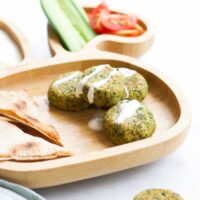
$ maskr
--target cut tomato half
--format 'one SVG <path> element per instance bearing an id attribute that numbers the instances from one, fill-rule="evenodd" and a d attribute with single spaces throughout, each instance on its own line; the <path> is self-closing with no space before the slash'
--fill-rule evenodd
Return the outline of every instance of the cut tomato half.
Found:
<path id="1" fill-rule="evenodd" d="M 95 32 L 101 34 L 99 33 L 103 33 L 103 28 L 101 24 L 101 18 L 100 17 L 96 18 L 94 18 L 90 16 L 90 25 Z"/>
<path id="2" fill-rule="evenodd" d="M 108 14 L 110 15 L 106 15 L 102 16 L 101 23 L 102 21 L 102 25 L 106 30 L 111 32 L 116 31 L 131 29 L 135 28 L 135 26 L 137 23 L 137 18 L 134 16 L 119 14 Z"/>
<path id="3" fill-rule="evenodd" d="M 104 31 L 104 29 L 101 22 L 102 20 L 102 18 L 110 13 L 108 6 L 104 3 L 101 3 L 99 6 L 94 9 L 93 10 L 90 14 L 89 16 L 90 20 L 90 25 L 95 32 L 98 33 L 103 33 Z"/>
<path id="4" fill-rule="evenodd" d="M 110 13 L 110 11 L 107 5 L 105 4 L 107 3 L 101 3 L 101 4 L 97 6 L 97 7 L 92 10 L 91 15 L 91 16 L 95 16 L 102 12 L 104 12 L 106 14 Z"/>
<path id="5" fill-rule="evenodd" d="M 110 11 L 108 7 L 105 3 L 102 3 L 94 9 L 92 11 L 89 15 L 90 23 L 91 28 L 98 34 L 103 34 L 103 33 L 120 35 L 121 36 L 138 36 L 142 34 L 145 31 L 142 26 L 139 25 L 137 17 L 134 15 L 130 15 L 118 13 L 114 13 Z"/>

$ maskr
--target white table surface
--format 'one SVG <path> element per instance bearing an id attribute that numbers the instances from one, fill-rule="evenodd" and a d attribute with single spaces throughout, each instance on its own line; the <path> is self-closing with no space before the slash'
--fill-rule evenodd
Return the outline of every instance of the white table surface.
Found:
<path id="1" fill-rule="evenodd" d="M 154 24 L 156 33 L 156 40 L 151 50 L 140 59 L 149 64 L 165 72 L 179 84 L 186 93 L 189 99 L 193 112 L 193 119 L 191 128 L 188 137 L 183 145 L 175 152 L 160 160 L 150 164 L 114 174 L 75 183 L 44 189 L 36 190 L 48 200 L 109 200 L 113 199 L 118 200 L 131 200 L 135 194 L 147 188 L 166 188 L 171 189 L 181 194 L 185 200 L 198 200 L 200 195 L 200 131 L 199 116 L 200 108 L 199 104 L 200 98 L 200 77 L 199 73 L 200 65 L 200 16 L 198 0 L 170 0 L 166 1 L 154 0 L 107 0 L 108 4 L 115 8 L 135 12 L 149 19 Z M 45 59 L 50 56 L 47 43 L 46 20 L 40 8 L 39 1 L 33 0 L 0 0 L 0 16 L 9 19 L 15 23 L 27 37 L 33 48 L 35 53 L 39 59 Z M 16 62 L 18 58 L 16 51 L 10 47 L 10 43 L 3 39 L 6 37 L 0 31 L 0 59 L 12 63 Z M 90 0 L 80 0 L 81 3 L 92 5 L 102 1 Z"/>

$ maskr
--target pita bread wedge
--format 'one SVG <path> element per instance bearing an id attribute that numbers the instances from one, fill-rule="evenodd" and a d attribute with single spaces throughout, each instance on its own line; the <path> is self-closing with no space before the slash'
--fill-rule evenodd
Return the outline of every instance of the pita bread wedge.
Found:
<path id="1" fill-rule="evenodd" d="M 51 143 L 52 143 L 52 141 L 44 135 L 43 136 L 40 132 L 33 128 L 17 121 L 16 120 L 5 117 L 0 116 L 0 121 L 2 121 L 2 120 L 10 123 L 11 124 L 15 125 L 16 126 L 24 132 L 29 134 L 30 135 L 34 136 L 39 137 Z"/>
<path id="2" fill-rule="evenodd" d="M 13 122 L 15 121 L 16 123 L 16 121 L 9 118 L 0 116 L 0 121 Z"/>
<path id="3" fill-rule="evenodd" d="M 41 111 L 37 103 L 25 92 L 20 92 L 4 91 L 0 90 L 0 114 L 7 117 L 15 120 L 33 128 L 40 132 L 40 133 L 48 138 L 53 142 L 59 145 L 63 146 L 60 140 L 60 138 L 55 128 L 51 125 L 47 123 L 47 119 L 44 115 L 44 111 Z"/>
<path id="4" fill-rule="evenodd" d="M 0 161 L 10 160 L 21 161 L 31 161 L 44 160 L 57 158 L 62 157 L 70 156 L 72 154 L 66 150 L 62 147 L 50 143 L 40 138 L 36 137 L 30 135 L 25 133 L 17 127 L 5 121 L 0 121 Z"/>

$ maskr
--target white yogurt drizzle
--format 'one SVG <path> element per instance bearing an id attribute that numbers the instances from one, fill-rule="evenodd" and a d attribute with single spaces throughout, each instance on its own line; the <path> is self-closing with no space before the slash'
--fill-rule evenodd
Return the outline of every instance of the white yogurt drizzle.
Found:
<path id="1" fill-rule="evenodd" d="M 75 72 L 70 75 L 66 77 L 64 77 L 54 82 L 53 86 L 57 86 L 63 83 L 65 83 L 80 75 L 82 73 L 78 71 Z"/>
<path id="2" fill-rule="evenodd" d="M 126 98 L 129 98 L 129 94 L 130 96 L 128 88 L 125 86 L 124 85 L 124 89 L 126 94 Z"/>
<path id="3" fill-rule="evenodd" d="M 96 117 L 92 119 L 88 122 L 88 127 L 93 130 L 98 131 L 104 130 L 103 129 L 103 118 L 101 117 Z"/>
<path id="4" fill-rule="evenodd" d="M 83 88 L 86 83 L 91 77 L 95 75 L 101 71 L 106 67 L 110 65 L 106 64 L 104 65 L 100 65 L 96 67 L 94 71 L 90 74 L 86 76 L 78 82 L 77 86 L 76 87 L 76 97 L 78 97 L 78 99 L 83 92 Z"/>
<path id="5" fill-rule="evenodd" d="M 125 101 L 121 101 L 123 102 L 121 103 L 119 108 L 120 112 L 117 118 L 115 123 L 118 124 L 124 123 L 123 122 L 123 121 L 129 118 L 134 115 L 134 114 L 138 108 L 140 108 L 141 105 L 139 101 L 135 100 L 130 100 L 132 101 L 123 100 Z"/>
<path id="6" fill-rule="evenodd" d="M 137 72 L 136 71 L 126 68 L 118 68 L 118 72 L 119 71 L 126 77 L 128 77 L 133 75 Z"/>
<path id="7" fill-rule="evenodd" d="M 111 73 L 109 73 L 107 78 L 101 80 L 91 84 L 87 95 L 89 103 L 93 103 L 94 97 L 94 90 L 99 87 L 100 87 L 110 80 L 110 78 L 111 78 L 117 73 L 118 73 L 117 69 L 113 69 Z"/>

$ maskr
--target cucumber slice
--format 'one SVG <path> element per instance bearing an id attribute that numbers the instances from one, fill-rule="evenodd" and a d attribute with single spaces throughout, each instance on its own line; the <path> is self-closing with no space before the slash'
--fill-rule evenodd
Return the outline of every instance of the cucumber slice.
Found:
<path id="1" fill-rule="evenodd" d="M 77 9 L 71 1 L 72 0 L 57 0 L 59 4 L 66 16 L 70 21 L 71 23 L 74 27 L 80 34 L 84 39 L 87 43 L 89 41 L 96 36 L 96 35 L 90 27 L 88 23 L 88 22 L 85 21 L 85 19 L 83 19 L 81 15 Z"/>
<path id="2" fill-rule="evenodd" d="M 77 51 L 84 47 L 86 43 L 79 33 L 73 26 L 70 21 L 65 14 L 59 4 L 58 1 L 54 0 L 40 0 L 42 7 L 49 21 L 53 26 L 56 31 L 59 35 L 65 47 L 66 47 L 71 51 Z"/>
<path id="3" fill-rule="evenodd" d="M 76 8 L 79 12 L 83 19 L 87 22 L 89 22 L 88 16 L 87 15 L 84 9 L 83 10 L 83 6 L 82 8 L 79 3 L 75 0 L 71 0 L 71 1 Z"/>

